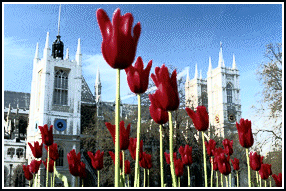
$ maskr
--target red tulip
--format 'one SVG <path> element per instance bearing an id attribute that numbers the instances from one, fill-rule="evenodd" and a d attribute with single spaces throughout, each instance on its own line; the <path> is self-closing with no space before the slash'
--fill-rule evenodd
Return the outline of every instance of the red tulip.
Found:
<path id="1" fill-rule="evenodd" d="M 239 170 L 239 160 L 236 158 L 235 157 L 233 161 L 231 158 L 231 160 L 233 167 L 234 170 Z"/>
<path id="2" fill-rule="evenodd" d="M 124 125 L 124 121 L 121 121 L 119 125 L 120 129 L 120 133 L 119 137 L 120 141 L 120 150 L 124 150 L 128 149 L 129 143 L 130 129 L 130 125 L 129 123 L 126 129 L 125 129 Z M 111 123 L 106 122 L 105 124 L 109 131 L 113 139 L 114 144 L 115 142 L 115 125 L 109 124 Z"/>
<path id="3" fill-rule="evenodd" d="M 184 171 L 184 165 L 182 161 L 180 160 L 182 159 L 178 159 L 174 161 L 175 171 L 176 176 L 178 177 L 183 175 Z"/>
<path id="4" fill-rule="evenodd" d="M 216 145 L 216 142 L 212 139 L 210 139 L 209 142 L 205 141 L 205 145 L 207 150 L 207 154 L 210 156 L 214 156 L 215 149 Z"/>
<path id="5" fill-rule="evenodd" d="M 152 165 L 151 155 L 144 152 L 143 151 L 143 156 L 141 160 L 140 159 L 139 164 L 142 168 L 149 169 L 153 166 Z"/>
<path id="6" fill-rule="evenodd" d="M 164 153 L 167 164 L 170 164 L 170 154 L 169 154 L 165 152 Z M 173 155 L 173 159 L 174 161 L 177 160 L 177 153 L 174 152 Z"/>
<path id="7" fill-rule="evenodd" d="M 134 67 L 131 65 L 127 68 L 125 70 L 127 77 L 127 81 L 130 89 L 133 93 L 137 94 L 141 94 L 145 92 L 147 90 L 149 81 L 149 76 L 152 65 L 152 60 L 150 61 L 144 71 L 143 66 L 144 68 L 143 62 L 141 57 L 139 56 L 136 61 Z"/>
<path id="8" fill-rule="evenodd" d="M 135 159 L 136 161 L 136 150 L 137 138 L 132 138 L 131 136 L 129 143 L 129 147 L 128 147 L 130 154 L 134 161 Z M 139 161 L 141 160 L 143 151 L 143 140 L 141 140 L 140 143 L 139 157 Z"/>
<path id="9" fill-rule="evenodd" d="M 54 161 L 50 159 L 49 162 L 49 171 L 51 174 L 54 170 Z M 42 161 L 45 166 L 46 170 L 47 168 L 47 159 L 46 161 Z"/>
<path id="10" fill-rule="evenodd" d="M 215 147 L 214 154 L 215 157 L 221 154 L 222 153 L 224 153 L 224 149 L 220 147 L 216 148 Z"/>
<path id="11" fill-rule="evenodd" d="M 239 139 L 239 141 L 242 147 L 248 148 L 252 146 L 254 142 L 251 126 L 251 121 L 247 120 L 248 119 L 244 120 L 243 118 L 240 119 L 240 123 L 239 125 L 236 121 L 236 126 L 238 131 Z"/>
<path id="12" fill-rule="evenodd" d="M 179 152 L 181 155 L 182 161 L 184 165 L 188 165 L 187 166 L 192 164 L 193 163 L 192 158 L 192 147 L 188 146 L 190 145 L 185 145 L 185 147 L 181 146 L 180 145 Z"/>
<path id="13" fill-rule="evenodd" d="M 81 165 L 80 167 L 80 162 L 81 156 L 80 151 L 77 155 L 74 148 L 73 150 L 72 150 L 67 154 L 67 158 L 69 166 L 69 170 L 72 175 L 75 176 L 79 176 Z"/>
<path id="14" fill-rule="evenodd" d="M 270 177 L 270 172 L 268 164 L 262 164 L 260 169 L 259 172 L 259 173 L 261 177 L 261 179 L 265 180 L 268 179 L 269 175 Z"/>
<path id="15" fill-rule="evenodd" d="M 38 161 L 35 159 L 33 160 L 32 160 L 29 166 L 29 170 L 32 174 L 36 174 L 37 173 L 42 162 L 42 160 Z"/>
<path id="16" fill-rule="evenodd" d="M 39 142 L 37 141 L 34 142 L 34 146 L 33 148 L 32 144 L 28 142 L 28 144 L 31 150 L 34 157 L 36 158 L 40 158 L 42 157 L 42 153 L 43 143 L 39 144 Z"/>
<path id="17" fill-rule="evenodd" d="M 32 180 L 33 179 L 33 175 L 29 170 L 29 165 L 25 166 L 27 165 L 23 165 L 23 169 L 25 178 L 28 180 Z"/>
<path id="18" fill-rule="evenodd" d="M 162 109 L 159 107 L 159 103 L 157 101 L 155 97 L 154 99 L 154 94 L 149 94 L 149 98 L 151 103 L 149 108 L 150 114 L 153 120 L 158 124 L 166 124 L 164 123 L 168 122 L 168 113 L 167 111 Z"/>
<path id="19" fill-rule="evenodd" d="M 274 174 L 272 176 L 275 181 L 276 187 L 282 187 L 282 173 L 279 173 L 278 176 Z"/>
<path id="20" fill-rule="evenodd" d="M 209 117 L 205 106 L 199 106 L 196 108 L 196 112 L 195 112 L 189 108 L 186 107 L 186 110 L 188 114 L 192 120 L 196 129 L 199 131 L 204 131 L 208 129 L 209 123 Z"/>
<path id="21" fill-rule="evenodd" d="M 80 162 L 79 175 L 80 178 L 86 178 L 87 177 L 85 165 L 83 162 Z"/>
<path id="22" fill-rule="evenodd" d="M 131 173 L 130 162 L 129 160 L 125 160 L 125 174 L 130 174 Z"/>
<path id="23" fill-rule="evenodd" d="M 43 125 L 45 126 L 39 126 L 40 132 L 41 130 L 42 141 L 45 145 L 49 146 L 53 144 L 53 125 L 50 125 L 50 129 L 49 129 L 47 124 Z"/>
<path id="24" fill-rule="evenodd" d="M 109 151 L 109 153 L 115 165 L 115 154 L 111 151 Z M 122 152 L 120 152 L 120 169 L 122 166 Z"/>
<path id="25" fill-rule="evenodd" d="M 255 152 L 250 152 L 249 156 L 250 162 L 250 166 L 252 170 L 256 171 L 260 170 L 261 166 L 261 160 L 262 162 L 260 155 L 259 155 Z"/>
<path id="26" fill-rule="evenodd" d="M 218 170 L 218 166 L 217 157 L 213 157 L 215 158 L 210 158 L 210 162 L 212 163 L 213 161 L 213 170 L 216 171 Z"/>
<path id="27" fill-rule="evenodd" d="M 268 166 L 266 166 L 268 170 L 270 176 L 271 175 L 272 175 L 271 165 L 272 166 L 271 164 L 265 164 Z"/>
<path id="28" fill-rule="evenodd" d="M 218 167 L 219 170 L 222 174 L 227 175 L 230 173 L 231 173 L 231 169 L 230 162 L 229 163 L 230 156 L 226 157 L 224 153 L 220 153 L 220 154 L 215 157 L 217 157 Z"/>
<path id="29" fill-rule="evenodd" d="M 106 12 L 102 9 L 98 9 L 96 13 L 98 23 L 103 38 L 102 45 L 102 53 L 104 58 L 109 65 L 114 68 L 124 69 L 128 67 L 133 63 L 135 56 L 138 42 L 140 35 L 141 30 L 141 26 L 139 22 L 135 25 L 133 31 L 133 35 L 132 37 L 131 32 L 133 21 L 133 17 L 131 13 L 128 13 L 122 16 L 121 16 L 119 8 L 113 13 L 112 24 Z"/>
<path id="30" fill-rule="evenodd" d="M 158 104 L 158 108 L 159 107 L 164 110 L 171 111 L 172 111 L 176 110 L 179 106 L 179 97 L 177 85 L 177 75 L 176 70 L 174 70 L 170 78 L 168 70 L 168 68 L 163 64 L 161 68 L 157 67 L 155 69 L 155 74 L 151 73 L 151 77 L 155 84 L 157 88 L 156 92 L 152 95 Z"/>
<path id="31" fill-rule="evenodd" d="M 229 141 L 231 140 L 225 139 L 224 139 L 222 143 L 223 143 L 224 149 L 225 154 L 229 156 L 233 154 L 233 140 Z"/>
<path id="32" fill-rule="evenodd" d="M 58 148 L 57 143 L 53 143 L 53 144 L 49 146 L 49 158 L 55 161 L 59 158 Z M 46 144 L 45 148 L 48 152 L 48 148 Z"/>
<path id="33" fill-rule="evenodd" d="M 93 155 L 94 154 L 90 151 L 87 152 L 87 153 L 91 160 L 92 165 L 95 170 L 101 170 L 103 167 L 103 162 L 104 150 L 101 154 L 100 150 L 96 150 L 98 151 Z"/>

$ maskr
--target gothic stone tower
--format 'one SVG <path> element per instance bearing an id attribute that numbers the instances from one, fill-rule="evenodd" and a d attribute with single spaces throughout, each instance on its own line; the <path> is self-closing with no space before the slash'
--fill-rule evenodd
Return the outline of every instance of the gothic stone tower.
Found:
<path id="1" fill-rule="evenodd" d="M 80 124 L 81 102 L 82 69 L 82 59 L 80 43 L 80 39 L 79 38 L 75 60 L 69 60 L 68 49 L 67 50 L 67 54 L 65 59 L 63 59 L 63 50 L 64 46 L 58 34 L 56 41 L 52 44 L 52 54 L 50 54 L 49 39 L 49 33 L 47 33 L 46 42 L 42 59 L 39 58 L 38 43 L 37 46 L 35 56 L 33 63 L 33 72 L 31 90 L 30 108 L 29 119 L 29 124 L 27 130 L 27 142 L 31 142 L 38 141 L 42 143 L 40 131 L 37 126 L 43 126 L 44 124 L 53 125 L 54 142 L 58 144 L 58 146 L 60 157 L 56 162 L 56 166 L 59 173 L 67 176 L 71 185 L 75 182 L 69 172 L 67 160 L 67 153 L 74 148 L 78 153 L 80 150 L 80 142 L 79 138 L 81 130 Z M 45 169 L 43 165 L 41 165 L 41 182 L 43 185 L 45 178 Z M 27 148 L 27 154 L 28 164 L 33 158 L 30 148 Z M 46 156 L 43 156 L 42 160 L 46 160 Z M 45 148 L 43 153 L 46 153 Z"/>
<path id="2" fill-rule="evenodd" d="M 240 120 L 241 116 L 240 86 L 239 85 L 239 72 L 236 66 L 235 58 L 233 54 L 233 63 L 231 68 L 225 66 L 222 51 L 222 43 L 220 47 L 218 66 L 217 68 L 212 69 L 211 58 L 209 58 L 209 68 L 207 74 L 207 79 L 202 79 L 201 74 L 198 79 L 197 65 L 196 67 L 194 79 L 190 80 L 187 78 L 185 86 L 186 107 L 195 108 L 199 105 L 203 105 L 206 106 L 209 114 L 209 120 L 212 127 L 213 133 L 208 132 L 209 136 L 216 135 L 220 137 L 226 138 L 232 133 L 236 132 L 235 122 Z"/>

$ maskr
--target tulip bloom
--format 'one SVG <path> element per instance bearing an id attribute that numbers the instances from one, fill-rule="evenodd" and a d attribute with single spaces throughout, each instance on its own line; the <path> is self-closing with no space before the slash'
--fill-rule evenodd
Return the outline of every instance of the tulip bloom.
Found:
<path id="1" fill-rule="evenodd" d="M 132 138 L 131 136 L 129 143 L 129 147 L 128 147 L 130 154 L 134 161 L 135 159 L 136 161 L 136 150 L 137 138 Z M 140 160 L 141 160 L 143 152 L 143 140 L 141 140 L 140 143 L 139 159 Z"/>
<path id="2" fill-rule="evenodd" d="M 259 172 L 259 173 L 261 177 L 261 179 L 265 180 L 268 179 L 269 175 L 270 177 L 270 172 L 268 164 L 262 164 L 260 169 Z"/>
<path id="3" fill-rule="evenodd" d="M 42 162 L 42 160 L 38 161 L 35 159 L 33 160 L 32 160 L 29 166 L 29 171 L 33 174 L 37 174 L 37 173 Z"/>
<path id="4" fill-rule="evenodd" d="M 189 108 L 186 107 L 186 110 L 189 116 L 192 120 L 196 129 L 199 131 L 204 131 L 208 129 L 209 123 L 209 117 L 205 106 L 199 106 L 196 108 L 196 112 L 195 112 Z"/>
<path id="5" fill-rule="evenodd" d="M 129 160 L 125 160 L 125 174 L 130 174 L 131 173 L 130 162 Z"/>
<path id="6" fill-rule="evenodd" d="M 72 175 L 75 176 L 79 176 L 81 165 L 80 167 L 80 162 L 81 156 L 80 151 L 77 155 L 74 148 L 73 150 L 72 150 L 67 154 L 67 158 L 69 166 L 69 170 Z"/>
<path id="7" fill-rule="evenodd" d="M 167 164 L 170 164 L 170 154 L 169 154 L 165 152 L 164 153 Z M 177 159 L 177 152 L 176 154 L 174 151 L 173 156 L 174 161 L 178 160 Z"/>
<path id="8" fill-rule="evenodd" d="M 233 161 L 231 158 L 231 160 L 233 167 L 234 170 L 239 170 L 239 160 L 236 158 L 235 157 Z"/>
<path id="9" fill-rule="evenodd" d="M 213 170 L 216 171 L 218 170 L 218 166 L 217 157 L 212 158 L 214 159 L 210 158 L 210 162 L 212 163 L 213 161 Z"/>
<path id="10" fill-rule="evenodd" d="M 127 77 L 127 81 L 130 89 L 133 93 L 137 94 L 141 94 L 145 92 L 147 90 L 149 81 L 149 76 L 152 65 L 152 60 L 148 62 L 147 68 L 143 69 L 144 65 L 141 57 L 139 56 L 136 61 L 134 67 L 131 65 L 127 68 L 125 70 Z"/>
<path id="11" fill-rule="evenodd" d="M 87 177 L 85 165 L 83 162 L 80 162 L 79 175 L 80 178 L 86 178 Z"/>
<path id="12" fill-rule="evenodd" d="M 271 164 L 266 164 L 267 170 L 268 168 L 269 175 L 272 175 L 271 165 L 272 166 Z"/>
<path id="13" fill-rule="evenodd" d="M 229 141 L 231 140 L 225 139 L 224 139 L 222 143 L 223 143 L 224 149 L 225 154 L 229 156 L 233 154 L 233 140 Z"/>
<path id="14" fill-rule="evenodd" d="M 141 26 L 139 22 L 135 25 L 133 31 L 133 35 L 132 37 L 131 32 L 133 21 L 133 17 L 131 13 L 128 13 L 122 16 L 121 16 L 119 8 L 113 13 L 112 24 L 106 12 L 102 9 L 98 9 L 96 13 L 98 24 L 103 38 L 102 45 L 102 53 L 104 58 L 109 65 L 113 68 L 124 69 L 130 66 L 134 62 L 138 41 L 140 36 L 141 30 Z"/>
<path id="15" fill-rule="evenodd" d="M 30 171 L 29 168 L 30 170 L 29 165 L 25 166 L 27 165 L 23 165 L 23 169 L 25 178 L 28 180 L 32 180 L 33 179 L 33 175 Z"/>
<path id="16" fill-rule="evenodd" d="M 121 121 L 119 125 L 120 127 L 120 133 L 119 137 L 120 141 L 120 150 L 124 150 L 128 149 L 129 143 L 130 129 L 130 125 L 129 123 L 126 129 L 125 129 L 124 125 L 124 121 Z M 115 125 L 109 124 L 111 123 L 106 122 L 105 124 L 109 131 L 113 139 L 114 145 L 115 143 Z"/>
<path id="17" fill-rule="evenodd" d="M 93 155 L 94 154 L 90 151 L 87 152 L 88 156 L 90 157 L 92 165 L 95 170 L 101 170 L 103 167 L 103 162 L 104 150 L 101 154 L 99 149 L 98 151 L 97 149 L 97 152 Z"/>
<path id="18" fill-rule="evenodd" d="M 49 167 L 48 172 L 52 173 L 54 170 L 54 161 L 50 159 L 49 162 Z M 47 170 L 47 161 L 42 161 L 42 162 L 46 168 Z"/>
<path id="19" fill-rule="evenodd" d="M 158 108 L 159 107 L 164 110 L 169 111 L 173 111 L 179 108 L 179 97 L 177 85 L 177 75 L 176 70 L 174 70 L 170 78 L 168 68 L 163 64 L 161 68 L 157 67 L 155 69 L 155 74 L 151 73 L 151 77 L 155 84 L 157 88 L 156 92 L 153 95 L 154 101 L 155 99 L 158 104 Z"/>
<path id="20" fill-rule="evenodd" d="M 240 123 L 239 125 L 236 121 L 236 125 L 238 132 L 239 137 L 239 141 L 242 147 L 247 148 L 251 147 L 252 146 L 254 142 L 251 126 L 251 121 L 247 120 L 249 119 L 244 120 L 243 118 L 240 119 Z"/>
<path id="21" fill-rule="evenodd" d="M 205 141 L 205 145 L 207 150 L 208 155 L 210 156 L 214 156 L 215 149 L 216 145 L 216 142 L 212 139 L 210 139 L 209 142 Z"/>
<path id="22" fill-rule="evenodd" d="M 146 153 L 147 152 L 143 152 L 143 156 L 141 160 L 140 159 L 139 163 L 142 168 L 149 169 L 153 166 L 152 165 L 151 155 Z"/>
<path id="23" fill-rule="evenodd" d="M 158 124 L 165 124 L 168 120 L 168 113 L 167 111 L 162 109 L 159 107 L 159 103 L 158 102 L 154 96 L 154 94 L 149 94 L 149 98 L 151 103 L 149 108 L 150 114 L 153 120 Z"/>
<path id="24" fill-rule="evenodd" d="M 183 164 L 188 166 L 192 164 L 193 163 L 192 158 L 192 147 L 189 147 L 189 145 L 185 145 L 185 147 L 181 146 L 180 145 L 179 152 L 181 155 L 182 160 Z"/>
<path id="25" fill-rule="evenodd" d="M 230 173 L 231 173 L 231 167 L 229 161 L 230 157 L 228 156 L 227 158 L 224 153 L 220 153 L 217 157 L 218 167 L 219 170 L 222 174 L 227 175 Z"/>
<path id="26" fill-rule="evenodd" d="M 39 126 L 40 132 L 41 130 L 42 141 L 45 145 L 49 146 L 53 144 L 53 124 L 52 126 L 51 124 L 49 129 L 47 124 L 43 125 L 45 126 Z"/>
<path id="27" fill-rule="evenodd" d="M 184 171 L 184 165 L 181 159 L 178 159 L 174 161 L 175 171 L 176 176 L 179 177 L 183 175 Z"/>
<path id="28" fill-rule="evenodd" d="M 111 151 L 109 151 L 109 153 L 115 165 L 115 154 Z M 120 169 L 122 166 L 122 152 L 120 152 Z"/>
<path id="29" fill-rule="evenodd" d="M 36 158 L 40 158 L 42 157 L 42 153 L 43 143 L 39 144 L 39 143 L 40 142 L 36 141 L 35 140 L 34 145 L 33 147 L 32 144 L 28 142 L 28 144 L 31 150 L 34 157 Z"/>
<path id="30" fill-rule="evenodd" d="M 278 176 L 274 174 L 272 176 L 275 181 L 276 187 L 282 187 L 282 173 L 279 173 Z"/>
<path id="31" fill-rule="evenodd" d="M 53 143 L 53 144 L 49 146 L 49 158 L 55 161 L 59 158 L 58 148 L 57 143 Z M 48 148 L 46 144 L 45 148 L 48 152 Z"/>
<path id="32" fill-rule="evenodd" d="M 261 167 L 262 161 L 260 155 L 259 155 L 255 152 L 250 152 L 249 156 L 250 160 L 250 165 L 251 169 L 255 171 L 259 171 Z"/>

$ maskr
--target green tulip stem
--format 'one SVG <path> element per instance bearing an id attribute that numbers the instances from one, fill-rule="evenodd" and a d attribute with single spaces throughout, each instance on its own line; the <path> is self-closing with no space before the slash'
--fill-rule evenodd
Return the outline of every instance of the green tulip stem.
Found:
<path id="1" fill-rule="evenodd" d="M 188 174 L 188 187 L 190 187 L 190 165 L 187 166 Z"/>
<path id="2" fill-rule="evenodd" d="M 29 180 L 29 186 L 30 188 L 33 180 L 33 179 L 31 180 Z"/>
<path id="3" fill-rule="evenodd" d="M 248 186 L 251 187 L 251 176 L 250 167 L 249 156 L 248 152 L 249 154 L 249 150 L 250 149 L 246 148 L 246 155 L 247 159 L 248 173 Z"/>
<path id="4" fill-rule="evenodd" d="M 56 186 L 55 185 L 55 175 L 56 165 L 56 161 L 54 161 L 54 165 L 53 178 L 53 186 L 52 187 Z"/>
<path id="5" fill-rule="evenodd" d="M 151 169 L 147 169 L 147 186 L 150 187 L 150 181 L 149 180 L 150 176 L 149 171 Z"/>
<path id="6" fill-rule="evenodd" d="M 229 175 L 229 187 L 233 187 L 231 185 L 231 172 Z"/>
<path id="7" fill-rule="evenodd" d="M 213 187 L 213 156 L 211 156 L 211 187 Z"/>
<path id="8" fill-rule="evenodd" d="M 135 168 L 135 172 L 134 185 L 135 187 L 139 187 L 139 172 L 138 174 L 139 168 L 139 158 L 140 144 L 140 140 L 141 124 L 141 95 L 139 94 L 137 94 L 138 104 L 138 113 L 137 130 L 137 136 L 136 151 L 136 155 Z"/>
<path id="9" fill-rule="evenodd" d="M 120 132 L 119 128 L 120 112 L 120 69 L 116 69 L 117 73 L 116 84 L 116 92 L 115 109 L 115 187 L 117 187 L 119 186 L 120 174 L 119 167 L 120 169 L 120 145 L 119 138 Z"/>
<path id="10" fill-rule="evenodd" d="M 97 170 L 97 187 L 100 187 L 100 172 L 101 171 Z"/>
<path id="11" fill-rule="evenodd" d="M 47 162 L 46 165 L 47 163 L 46 176 L 46 187 L 48 187 L 48 183 L 49 173 L 48 174 L 49 170 L 49 146 L 46 147 L 48 147 L 47 156 L 48 156 L 46 162 Z"/>
<path id="12" fill-rule="evenodd" d="M 32 181 L 33 179 L 33 187 L 37 187 L 34 185 L 36 185 L 35 176 L 36 175 L 32 174 L 33 176 Z"/>
<path id="13" fill-rule="evenodd" d="M 137 175 L 138 174 L 137 178 L 138 177 L 136 182 L 138 187 L 140 187 L 140 182 L 139 177 L 140 173 L 140 169 L 139 167 L 138 171 Z"/>
<path id="14" fill-rule="evenodd" d="M 236 171 L 237 175 L 237 187 L 239 187 L 239 178 L 238 171 Z"/>
<path id="15" fill-rule="evenodd" d="M 170 159 L 170 164 L 172 179 L 172 185 L 173 187 L 177 187 L 177 179 L 175 173 L 174 163 L 173 150 L 173 133 L 172 116 L 171 111 L 168 111 L 169 119 L 169 143 Z"/>
<path id="16" fill-rule="evenodd" d="M 216 187 L 218 187 L 218 172 L 216 170 Z"/>
<path id="17" fill-rule="evenodd" d="M 266 179 L 265 181 L 264 179 L 265 187 L 267 187 Z"/>
<path id="18" fill-rule="evenodd" d="M 161 180 L 161 187 L 164 187 L 164 176 L 163 161 L 163 139 L 162 130 L 162 126 L 161 124 L 159 125 L 160 129 L 160 164 Z"/>
<path id="19" fill-rule="evenodd" d="M 127 174 L 127 186 L 130 187 L 129 178 L 129 174 Z"/>
<path id="20" fill-rule="evenodd" d="M 228 183 L 228 179 L 226 174 L 225 177 L 226 183 L 226 187 L 229 187 Z"/>
<path id="21" fill-rule="evenodd" d="M 146 169 L 144 167 L 144 178 L 143 187 L 145 187 L 146 181 Z"/>
<path id="22" fill-rule="evenodd" d="M 261 187 L 262 187 L 261 183 L 262 184 L 261 176 L 259 176 L 260 186 Z"/>
<path id="23" fill-rule="evenodd" d="M 180 187 L 180 175 L 178 178 L 178 187 Z"/>
<path id="24" fill-rule="evenodd" d="M 84 187 L 84 179 L 82 179 L 82 187 Z"/>
<path id="25" fill-rule="evenodd" d="M 223 175 L 221 173 L 221 187 L 224 187 L 223 182 Z"/>
<path id="26" fill-rule="evenodd" d="M 122 150 L 122 176 L 123 184 L 125 187 L 125 163 L 124 150 Z"/>
<path id="27" fill-rule="evenodd" d="M 208 187 L 207 180 L 207 175 L 206 160 L 206 150 L 204 142 L 205 142 L 204 135 L 204 131 L 200 131 L 202 132 L 202 138 L 203 150 L 203 154 L 204 168 L 204 175 L 205 183 L 205 187 Z"/>
<path id="28" fill-rule="evenodd" d="M 272 188 L 271 179 L 269 179 L 270 183 L 270 188 L 271 186 Z"/>

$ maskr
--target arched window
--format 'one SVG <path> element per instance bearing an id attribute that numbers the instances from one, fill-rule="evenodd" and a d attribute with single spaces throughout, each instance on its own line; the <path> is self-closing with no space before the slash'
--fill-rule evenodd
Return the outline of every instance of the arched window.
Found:
<path id="1" fill-rule="evenodd" d="M 7 153 L 7 155 L 11 157 L 12 159 L 13 157 L 13 156 L 15 153 L 15 148 L 8 148 Z"/>
<path id="2" fill-rule="evenodd" d="M 23 156 L 24 152 L 23 148 L 19 148 L 16 150 L 16 154 L 18 158 L 24 157 Z"/>
<path id="3" fill-rule="evenodd" d="M 206 93 L 203 93 L 202 96 L 202 105 L 204 105 L 207 109 L 208 107 L 208 98 Z"/>
<path id="4" fill-rule="evenodd" d="M 61 146 L 58 145 L 58 149 L 59 157 L 56 161 L 56 166 L 63 166 L 64 152 L 64 151 Z"/>
<path id="5" fill-rule="evenodd" d="M 227 103 L 232 103 L 232 86 L 229 82 L 226 87 L 227 99 Z"/>
<path id="6" fill-rule="evenodd" d="M 53 103 L 57 105 L 67 105 L 68 95 L 68 76 L 67 72 L 66 72 L 62 70 L 56 70 L 55 73 L 54 84 L 54 88 Z"/>
<path id="7" fill-rule="evenodd" d="M 16 187 L 25 187 L 25 180 L 24 173 L 22 165 L 17 165 L 15 169 L 14 170 L 13 176 L 12 178 L 13 186 Z"/>

